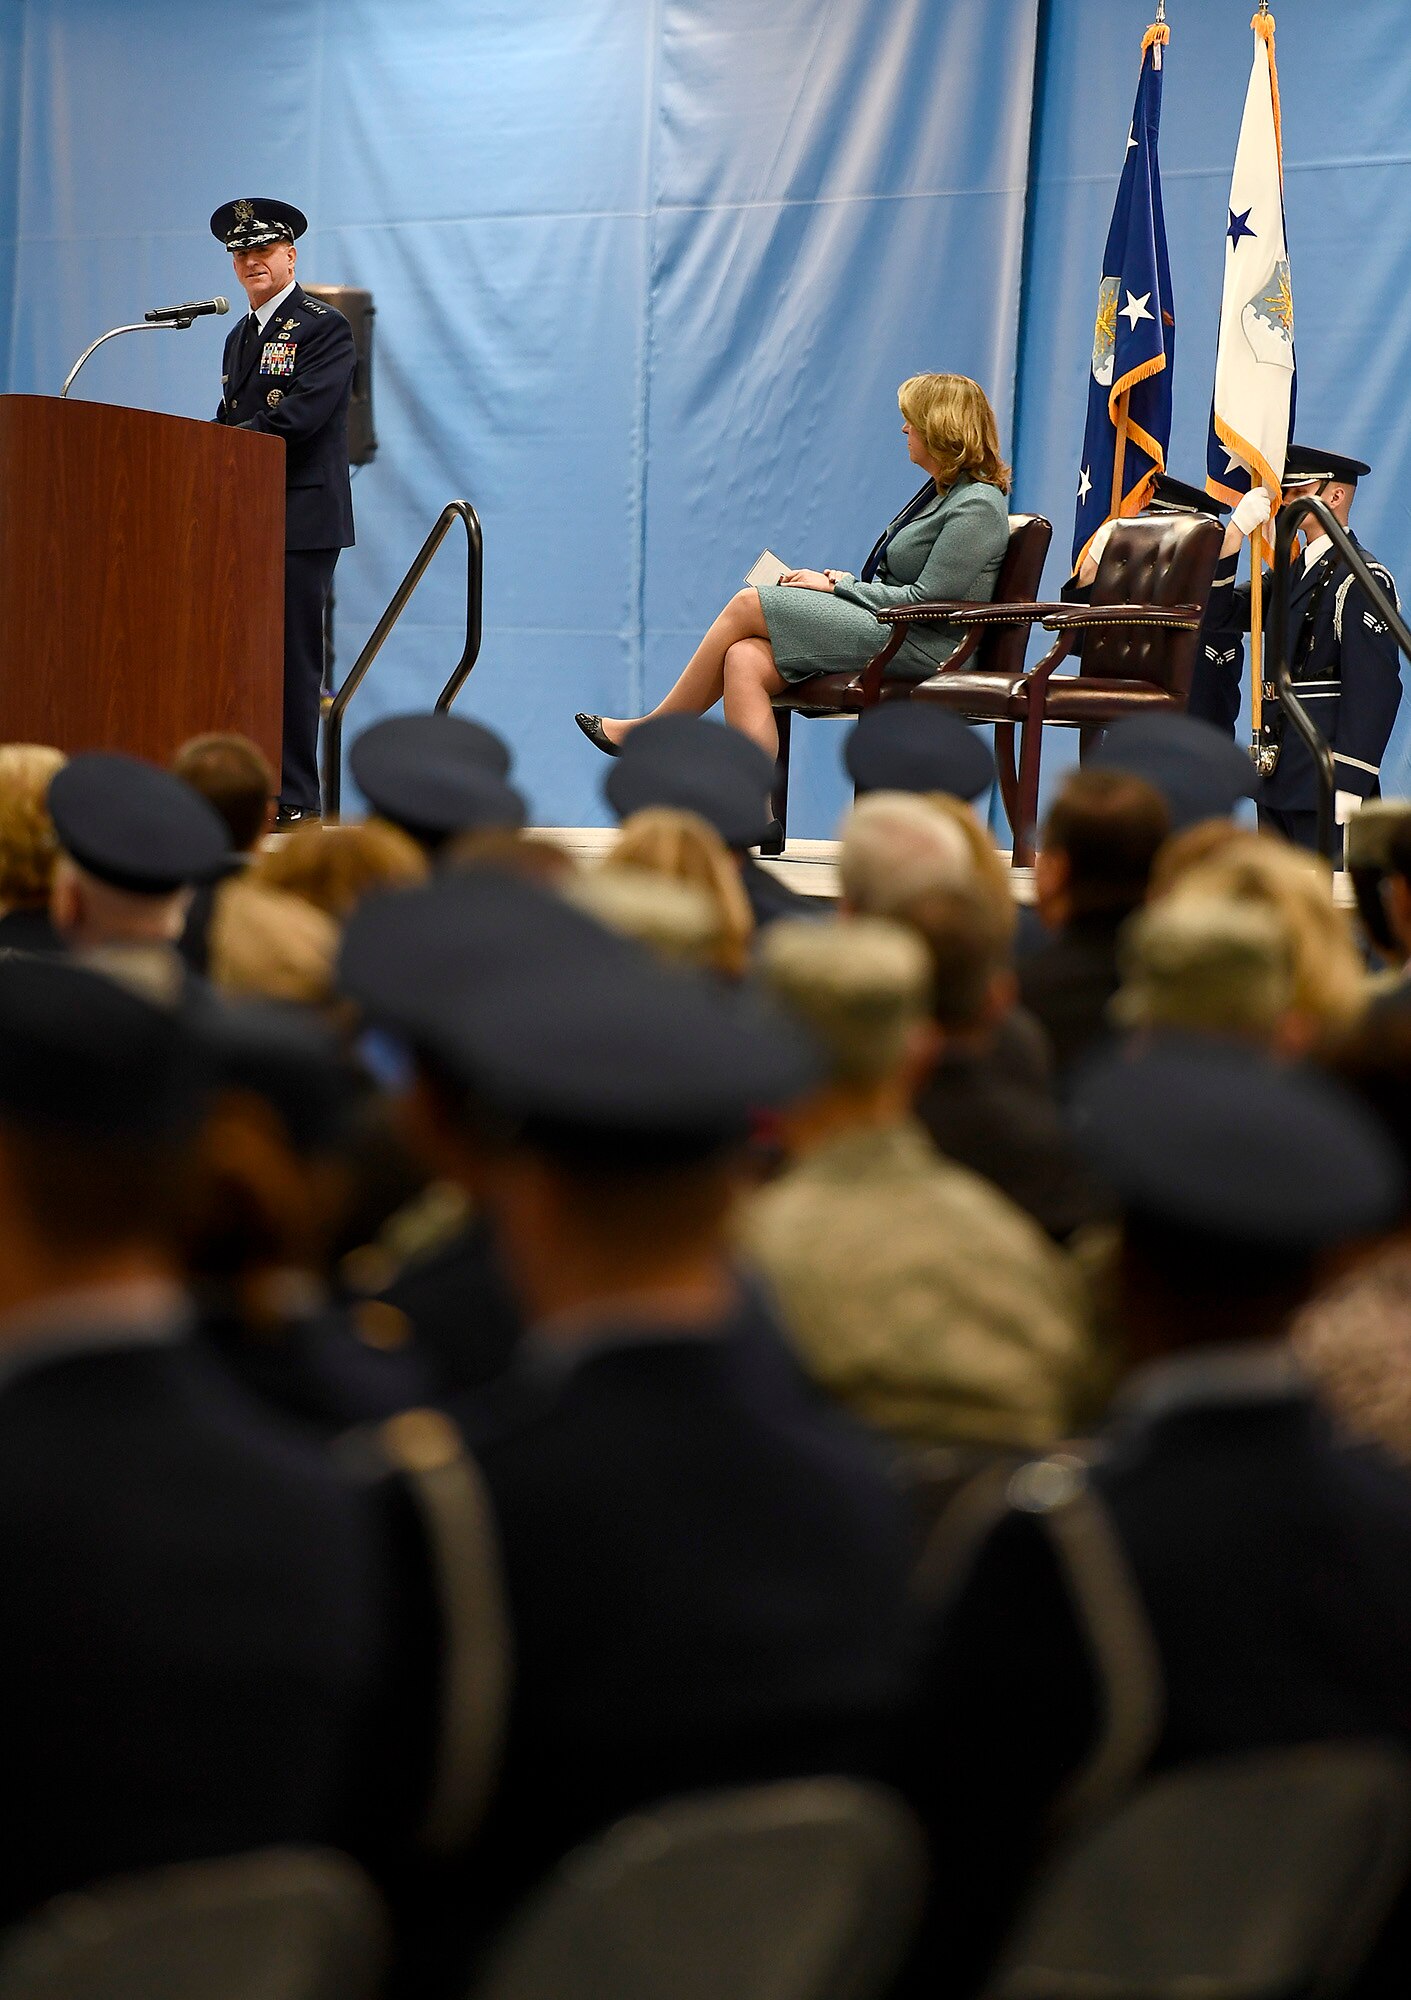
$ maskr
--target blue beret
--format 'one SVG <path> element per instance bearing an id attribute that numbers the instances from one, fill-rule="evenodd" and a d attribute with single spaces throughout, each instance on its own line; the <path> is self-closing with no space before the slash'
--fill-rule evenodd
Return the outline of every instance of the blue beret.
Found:
<path id="1" fill-rule="evenodd" d="M 117 981 L 57 957 L 17 954 L 0 956 L 0 1120 L 28 1130 L 70 1133 L 75 1137 L 152 1138 L 176 1135 L 193 1124 L 202 1106 L 208 1067 L 183 1012 L 149 1003 Z"/>
<path id="2" fill-rule="evenodd" d="M 844 764 L 859 794 L 883 789 L 918 793 L 941 792 L 970 802 L 989 789 L 995 778 L 994 758 L 986 744 L 957 717 L 939 708 L 907 699 L 880 703 L 864 712 L 845 740 Z"/>
<path id="3" fill-rule="evenodd" d="M 1240 799 L 1258 797 L 1259 781 L 1247 753 L 1215 725 L 1184 714 L 1156 713 L 1121 719 L 1108 729 L 1100 746 L 1088 757 L 1086 768 L 1125 771 L 1150 783 L 1166 799 L 1173 832 L 1206 819 L 1230 817 Z"/>
<path id="4" fill-rule="evenodd" d="M 468 719 L 435 712 L 388 717 L 361 733 L 349 749 L 349 770 L 376 813 L 427 841 L 442 840 L 460 832 L 490 828 L 520 829 L 526 821 L 525 803 L 519 792 L 506 782 L 511 762 L 510 750 L 496 733 Z"/>
<path id="5" fill-rule="evenodd" d="M 739 849 L 755 846 L 767 836 L 772 817 L 770 803 L 774 767 L 767 753 L 739 730 L 692 715 L 671 714 L 644 722 L 628 732 L 604 780 L 604 794 L 620 820 L 650 807 L 670 807 L 694 812 L 714 826 L 729 847 Z"/>
<path id="6" fill-rule="evenodd" d="M 174 775 L 140 759 L 120 753 L 96 752 L 77 756 L 55 774 L 48 791 L 48 807 L 60 845 L 87 873 L 113 886 L 141 894 L 158 895 L 218 878 L 229 858 L 230 838 L 224 821 L 199 793 Z"/>
<path id="7" fill-rule="evenodd" d="M 487 868 L 368 899 L 354 914 L 344 933 L 338 984 L 374 1021 L 396 1031 L 469 1091 L 477 1102 L 513 1121 L 527 1136 L 569 1133 L 590 1141 L 668 1139 L 706 1147 L 745 1135 L 753 1112 L 794 1097 L 818 1081 L 817 1057 L 798 1032 L 750 999 L 697 972 L 671 969 L 625 936 L 615 935 L 535 882 Z"/>
<path id="8" fill-rule="evenodd" d="M 1408 1192 L 1404 1169 L 1389 1138 L 1367 1110 L 1332 1080 L 1223 1043 L 1175 1036 L 1102 1063 L 1079 1079 L 1071 1105 L 1078 1144 L 1126 1210 L 1235 1243 L 1291 1252 L 1316 1249 L 1390 1226 L 1403 1213 Z"/>

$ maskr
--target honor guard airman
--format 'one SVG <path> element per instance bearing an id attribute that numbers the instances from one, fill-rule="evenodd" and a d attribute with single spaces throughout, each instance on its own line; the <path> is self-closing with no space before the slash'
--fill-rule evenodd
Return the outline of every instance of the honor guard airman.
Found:
<path id="1" fill-rule="evenodd" d="M 1378 795 L 1381 760 L 1401 701 L 1398 649 L 1389 627 L 1353 577 L 1345 560 L 1312 520 L 1308 546 L 1294 564 L 1290 604 L 1290 667 L 1297 694 L 1334 753 L 1339 827 L 1369 797 Z M 1280 709 L 1270 682 L 1263 689 L 1260 820 L 1304 847 L 1316 846 L 1317 774 L 1311 755 Z M 1286 452 L 1284 495 L 1313 492 L 1346 525 L 1359 480 L 1371 470 L 1366 462 L 1294 443 Z M 1207 668 L 1218 671 L 1225 691 L 1224 715 L 1237 715 L 1244 634 L 1249 629 L 1250 591 L 1248 584 L 1229 590 L 1222 613 L 1219 574 L 1204 632 Z M 1395 582 L 1386 567 L 1363 551 L 1372 571 L 1399 608 Z"/>
<path id="2" fill-rule="evenodd" d="M 223 359 L 223 391 L 216 422 L 282 437 L 286 443 L 285 610 L 283 754 L 278 823 L 319 816 L 318 728 L 322 678 L 324 618 L 338 553 L 354 543 L 347 419 L 356 361 L 353 334 L 347 320 L 332 307 L 309 297 L 295 280 L 296 240 L 307 228 L 306 216 L 288 203 L 261 197 L 227 202 L 212 215 L 209 227 L 233 256 L 235 274 L 252 308 L 226 340 Z"/>

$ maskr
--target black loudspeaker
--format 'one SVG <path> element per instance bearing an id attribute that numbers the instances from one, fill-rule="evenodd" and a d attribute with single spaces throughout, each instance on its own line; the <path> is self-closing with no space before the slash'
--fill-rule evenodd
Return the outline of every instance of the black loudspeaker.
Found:
<path id="1" fill-rule="evenodd" d="M 332 306 L 347 318 L 352 328 L 356 352 L 356 364 L 349 413 L 349 459 L 352 466 L 364 466 L 376 456 L 377 448 L 373 411 L 373 325 L 375 309 L 370 291 L 346 286 L 307 284 L 302 287 L 308 295 Z"/>

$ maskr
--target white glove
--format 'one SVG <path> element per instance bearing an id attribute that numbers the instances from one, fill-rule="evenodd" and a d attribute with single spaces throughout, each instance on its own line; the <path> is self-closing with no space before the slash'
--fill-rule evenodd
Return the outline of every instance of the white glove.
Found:
<path id="1" fill-rule="evenodd" d="M 1252 488 L 1234 507 L 1231 517 L 1231 525 L 1245 538 L 1256 528 L 1261 527 L 1268 521 L 1271 511 L 1271 497 L 1267 488 L 1262 485 Z"/>
<path id="2" fill-rule="evenodd" d="M 1343 791 L 1335 791 L 1335 823 L 1339 826 L 1345 826 L 1351 817 L 1359 811 L 1364 803 L 1361 795 Z"/>
<path id="3" fill-rule="evenodd" d="M 1108 519 L 1102 523 L 1093 535 L 1087 551 L 1087 558 L 1099 564 L 1115 525 L 1115 519 Z"/>

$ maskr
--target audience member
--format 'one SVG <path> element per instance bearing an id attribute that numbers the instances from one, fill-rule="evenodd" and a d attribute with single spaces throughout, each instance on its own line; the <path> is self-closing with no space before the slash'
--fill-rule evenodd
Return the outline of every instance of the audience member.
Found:
<path id="1" fill-rule="evenodd" d="M 1106 1008 L 1118 986 L 1117 941 L 1122 924 L 1144 900 L 1153 862 L 1169 830 L 1169 814 L 1160 794 L 1144 780 L 1117 771 L 1079 770 L 1069 775 L 1051 806 L 1043 831 L 1033 880 L 1038 911 L 1051 936 L 1019 963 L 1020 998 L 1048 1031 L 1061 1076 L 1106 1036 Z"/>
<path id="2" fill-rule="evenodd" d="M 458 870 L 489 865 L 539 882 L 548 887 L 563 887 L 576 876 L 578 865 L 570 849 L 550 834 L 491 828 L 460 833 L 448 840 L 435 857 L 439 869 Z"/>
<path id="3" fill-rule="evenodd" d="M 408 834 L 433 858 L 454 836 L 482 830 L 517 830 L 525 824 L 526 810 L 522 796 L 508 781 L 512 761 L 508 747 L 493 731 L 468 719 L 437 711 L 388 717 L 359 734 L 349 750 L 349 771 L 376 814 Z"/>
<path id="4" fill-rule="evenodd" d="M 673 879 L 642 868 L 609 863 L 584 872 L 563 891 L 569 900 L 612 930 L 636 940 L 667 961 L 736 979 L 742 970 L 738 948 L 722 931 L 720 912 L 706 890 L 690 882 Z"/>
<path id="5" fill-rule="evenodd" d="M 975 873 L 970 840 L 956 821 L 925 799 L 909 793 L 876 792 L 858 801 L 843 821 L 838 859 L 840 906 L 844 913 L 888 918 L 923 894 L 973 885 Z"/>
<path id="6" fill-rule="evenodd" d="M 424 848 L 392 823 L 376 820 L 346 825 L 311 824 L 294 827 L 254 862 L 249 879 L 258 885 L 296 896 L 341 924 L 365 895 L 377 889 L 413 884 L 426 878 L 428 864 Z"/>
<path id="7" fill-rule="evenodd" d="M 1184 875 L 1231 848 L 1238 850 L 1248 838 L 1249 831 L 1226 818 L 1214 818 L 1197 822 L 1172 835 L 1161 847 L 1152 866 L 1148 888 L 1148 900 L 1153 901 L 1162 896 Z"/>
<path id="8" fill-rule="evenodd" d="M 1386 929 L 1394 950 L 1394 962 L 1398 967 L 1395 983 L 1382 990 L 1374 1004 L 1379 1010 L 1405 1007 L 1411 995 L 1411 815 L 1391 831 L 1387 844 L 1386 865 L 1380 885 L 1381 907 Z M 3 920 L 0 920 L 0 941 L 4 938 Z M 1349 836 L 1349 851 L 1353 841 Z"/>
<path id="9" fill-rule="evenodd" d="M 42 745 L 0 744 L 0 950 L 51 951 L 62 948 L 48 911 L 59 848 L 47 804 L 48 785 L 66 761 L 61 751 Z"/>
<path id="10" fill-rule="evenodd" d="M 877 791 L 948 795 L 961 802 L 973 801 L 989 791 L 995 780 L 995 762 L 989 747 L 976 732 L 946 710 L 907 702 L 882 702 L 866 710 L 844 739 L 843 764 L 858 797 Z"/>
<path id="11" fill-rule="evenodd" d="M 406 1830 L 420 1689 L 396 1682 L 397 1558 L 370 1498 L 343 1485 L 320 1457 L 268 1422 L 195 1347 L 178 1246 L 179 1214 L 203 1081 L 183 1015 L 145 1003 L 117 982 L 59 960 L 13 956 L 0 964 L 0 1596 L 10 1640 L 1 1663 L 7 1808 L 18 1830 L 0 1885 L 0 1918 L 9 1922 L 53 1895 L 128 1870 L 276 1845 L 334 1845 L 360 1854 Z"/>
<path id="12" fill-rule="evenodd" d="M 699 814 L 666 806 L 631 813 L 624 821 L 608 858 L 613 866 L 644 870 L 697 887 L 708 897 L 716 913 L 717 969 L 732 977 L 742 976 L 748 965 L 756 922 L 738 867 L 716 828 Z"/>
<path id="13" fill-rule="evenodd" d="M 338 948 L 338 927 L 332 918 L 299 896 L 245 878 L 229 881 L 213 915 L 209 946 L 210 979 L 214 987 L 229 996 L 322 1006 L 333 999 L 333 970 Z"/>
<path id="14" fill-rule="evenodd" d="M 1274 911 L 1221 896 L 1194 893 L 1169 895 L 1132 915 L 1118 941 L 1121 984 L 1108 1009 L 1112 1024 L 1123 1029 L 1229 1036 L 1295 1054 L 1306 1043 L 1302 1025 L 1294 1013 L 1294 962 L 1288 931 Z"/>
<path id="15" fill-rule="evenodd" d="M 1219 896 L 1244 907 L 1271 910 L 1285 931 L 1294 967 L 1293 1012 L 1301 1019 L 1305 1038 L 1346 1028 L 1366 1007 L 1371 991 L 1349 920 L 1335 902 L 1332 877 L 1325 861 L 1277 837 L 1251 832 L 1224 844 L 1202 864 L 1187 869 L 1166 891 L 1166 899 Z"/>
<path id="16" fill-rule="evenodd" d="M 1101 742 L 1086 760 L 1084 769 L 1126 772 L 1149 783 L 1165 800 L 1173 834 L 1210 820 L 1230 820 L 1242 802 L 1257 797 L 1259 782 L 1247 752 L 1233 742 L 1229 730 L 1193 715 L 1158 711 L 1119 720 L 1106 730 Z"/>
<path id="17" fill-rule="evenodd" d="M 1044 1831 L 1104 1745 L 1111 1782 L 1209 1756 L 1346 1735 L 1411 1741 L 1411 1688 L 1404 1665 L 1411 1634 L 1411 1488 L 1401 1470 L 1339 1447 L 1287 1344 L 1291 1314 L 1315 1286 L 1324 1254 L 1405 1214 L 1406 1177 L 1368 1113 L 1329 1084 L 1223 1045 L 1168 1045 L 1111 1064 L 1080 1091 L 1080 1131 L 1094 1164 L 1124 1208 L 1119 1300 L 1136 1371 L 1124 1389 L 1102 1449 L 1089 1468 L 1062 1457 L 1017 1478 L 1009 1511 L 983 1538 L 941 1613 L 916 1764 L 932 1789 L 938 1929 L 949 1991 L 973 1993 L 1041 1854 Z M 1134 1638 L 1126 1649 L 1123 1712 L 1148 1718 L 1120 1747 L 1103 1733 L 1110 1708 L 1084 1612 L 1059 1551 L 1078 1539 L 1105 1548 Z"/>
<path id="18" fill-rule="evenodd" d="M 60 849 L 51 891 L 51 916 L 67 947 L 87 962 L 164 1004 L 194 1003 L 201 988 L 177 950 L 194 886 L 214 879 L 223 871 L 230 848 L 225 825 L 213 808 L 179 778 L 141 760 L 120 754 L 95 752 L 73 758 L 50 781 L 48 804 Z"/>
<path id="19" fill-rule="evenodd" d="M 758 927 L 781 916 L 811 914 L 809 898 L 790 889 L 759 862 L 751 851 L 777 831 L 769 805 L 775 765 L 761 748 L 736 729 L 693 715 L 674 713 L 648 719 L 633 728 L 604 781 L 604 795 L 621 823 L 645 809 L 665 807 L 696 814 L 713 827 L 733 857 Z"/>
<path id="20" fill-rule="evenodd" d="M 887 1480 L 862 1439 L 808 1392 L 760 1301 L 735 1278 L 724 1243 L 739 1152 L 757 1112 L 793 1097 L 812 1080 L 812 1060 L 795 1038 L 722 983 L 667 968 L 534 885 L 484 871 L 367 905 L 350 921 L 341 968 L 344 987 L 420 1052 L 420 1117 L 489 1214 L 528 1327 L 515 1365 L 493 1393 L 455 1402 L 491 1495 L 514 1631 L 515 1685 L 501 1779 L 467 1885 L 489 1919 L 570 1845 L 623 1810 L 686 1790 L 820 1771 L 890 1773 L 894 1728 L 910 1685 L 905 1530 Z"/>
<path id="21" fill-rule="evenodd" d="M 779 1115 L 780 1134 L 791 1165 L 745 1204 L 740 1223 L 741 1248 L 768 1280 L 806 1366 L 833 1394 L 878 1428 L 910 1444 L 960 1441 L 1032 1447 L 1064 1433 L 1090 1386 L 1091 1353 L 1076 1276 L 1025 1214 L 983 1179 L 937 1154 L 912 1107 L 933 1053 L 930 959 L 920 938 L 882 918 L 828 924 L 775 926 L 761 948 L 761 975 L 769 991 L 808 1028 L 828 1053 L 829 1074 L 817 1090 Z"/>
<path id="22" fill-rule="evenodd" d="M 172 772 L 210 804 L 226 824 L 231 846 L 224 870 L 213 880 L 196 886 L 189 904 L 180 943 L 181 953 L 193 970 L 204 975 L 209 971 L 209 932 L 214 906 L 224 880 L 240 873 L 273 825 L 278 802 L 278 778 L 264 753 L 249 739 L 236 733 L 216 733 L 194 737 L 180 747 L 172 761 Z"/>
<path id="23" fill-rule="evenodd" d="M 943 1155 L 988 1180 L 1060 1243 L 1103 1214 L 1104 1200 L 1067 1139 L 1052 1088 L 1050 1055 L 1043 1031 L 1018 1005 L 1012 954 L 1012 905 L 978 889 L 965 888 L 924 893 L 898 911 L 898 917 L 919 934 L 931 955 L 933 1018 L 939 1034 L 939 1054 L 916 1099 L 916 1114 Z"/>

